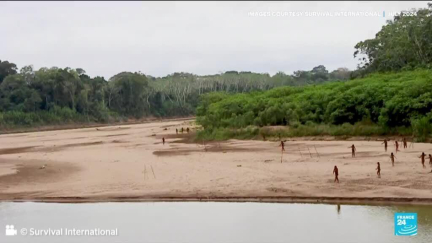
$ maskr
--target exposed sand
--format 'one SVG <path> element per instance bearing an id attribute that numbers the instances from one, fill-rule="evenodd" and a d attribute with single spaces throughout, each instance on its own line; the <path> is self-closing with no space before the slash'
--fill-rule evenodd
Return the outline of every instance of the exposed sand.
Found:
<path id="1" fill-rule="evenodd" d="M 432 153 L 432 145 L 419 143 L 397 153 L 395 167 L 390 166 L 389 154 L 395 150 L 392 142 L 387 153 L 379 141 L 300 141 L 287 141 L 282 164 L 279 142 L 230 140 L 222 143 L 208 143 L 205 150 L 203 145 L 190 142 L 190 134 L 175 135 L 175 128 L 191 126 L 189 121 L 183 120 L 132 125 L 0 135 L 0 200 L 65 201 L 71 202 L 100 201 L 181 200 L 265 201 L 350 202 L 369 201 L 390 202 L 408 202 L 432 204 L 432 174 L 428 159 L 426 169 L 422 168 L 419 157 L 421 152 Z M 333 183 L 333 165 L 339 166 L 340 184 Z M 354 143 L 357 148 L 357 158 L 351 158 L 351 151 L 348 147 Z M 375 169 L 377 161 L 381 162 L 381 179 L 377 178 Z M 166 145 L 162 144 L 161 137 L 166 137 Z"/>

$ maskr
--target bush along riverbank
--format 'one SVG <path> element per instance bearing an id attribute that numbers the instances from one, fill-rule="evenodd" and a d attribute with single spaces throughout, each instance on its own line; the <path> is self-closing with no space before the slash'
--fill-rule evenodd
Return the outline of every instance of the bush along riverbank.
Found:
<path id="1" fill-rule="evenodd" d="M 255 138 L 261 136 L 280 137 L 317 136 L 323 135 L 338 136 L 385 136 L 389 135 L 412 136 L 415 141 L 423 142 L 428 140 L 432 130 L 432 70 L 417 70 L 396 73 L 374 74 L 367 77 L 345 82 L 331 82 L 320 85 L 316 85 L 301 87 L 285 87 L 277 88 L 267 91 L 242 94 L 210 93 L 202 96 L 197 110 L 197 122 L 203 129 L 197 133 L 197 139 L 214 140 L 223 140 L 231 138 Z M 276 126 L 285 128 L 283 129 L 271 129 Z"/>

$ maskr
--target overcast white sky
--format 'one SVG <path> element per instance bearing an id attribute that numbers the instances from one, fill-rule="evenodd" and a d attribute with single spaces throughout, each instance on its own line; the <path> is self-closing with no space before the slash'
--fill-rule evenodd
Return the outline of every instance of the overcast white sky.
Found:
<path id="1" fill-rule="evenodd" d="M 35 68 L 56 66 L 60 67 L 83 68 L 91 76 L 103 76 L 107 78 L 122 71 L 138 71 L 155 76 L 164 76 L 171 73 L 183 71 L 198 74 L 212 74 L 230 70 L 275 73 L 280 70 L 290 74 L 296 70 L 308 70 L 323 63 L 330 71 L 339 67 L 355 68 L 358 62 L 353 58 L 354 46 L 359 41 L 373 37 L 390 18 L 388 13 L 415 8 L 425 8 L 428 2 L 410 2 L 405 2 L 0 2 L 0 60 L 10 60 L 20 67 L 33 64 Z M 324 12 L 328 11 L 332 13 L 341 11 L 386 13 L 386 17 L 251 17 L 248 12 L 276 12 Z"/>

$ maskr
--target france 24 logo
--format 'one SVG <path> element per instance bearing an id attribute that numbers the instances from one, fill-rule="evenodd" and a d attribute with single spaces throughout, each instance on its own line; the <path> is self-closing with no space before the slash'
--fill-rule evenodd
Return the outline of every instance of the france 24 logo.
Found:
<path id="1" fill-rule="evenodd" d="M 417 213 L 395 213 L 395 235 L 402 236 L 412 236 L 417 235 L 417 229 L 418 231 L 417 222 Z"/>

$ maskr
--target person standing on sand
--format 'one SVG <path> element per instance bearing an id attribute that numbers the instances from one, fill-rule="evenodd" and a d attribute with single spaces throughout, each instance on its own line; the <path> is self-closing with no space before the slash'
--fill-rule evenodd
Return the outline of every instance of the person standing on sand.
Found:
<path id="1" fill-rule="evenodd" d="M 421 156 L 420 154 L 420 157 L 418 157 L 422 159 L 422 163 L 424 169 L 425 167 L 424 163 L 426 156 L 426 155 L 423 151 Z"/>
<path id="2" fill-rule="evenodd" d="M 335 176 L 334 184 L 335 182 L 339 183 L 338 174 L 338 169 L 336 165 L 334 167 L 333 173 Z"/>
<path id="3" fill-rule="evenodd" d="M 352 157 L 355 157 L 356 149 L 355 145 L 353 143 L 352 145 L 353 146 L 347 147 L 352 149 Z"/>
<path id="4" fill-rule="evenodd" d="M 380 171 L 381 171 L 380 164 L 381 163 L 377 162 L 377 169 L 376 167 L 378 178 L 381 178 Z"/>
<path id="5" fill-rule="evenodd" d="M 189 127 L 188 126 L 186 130 L 188 134 L 190 131 Z"/>
<path id="6" fill-rule="evenodd" d="M 281 150 L 284 151 L 285 151 L 284 145 L 285 147 L 284 142 L 285 141 L 280 141 Z"/>
<path id="7" fill-rule="evenodd" d="M 430 159 L 429 163 L 432 168 L 432 155 L 430 153 L 429 155 L 429 161 Z M 432 169 L 431 170 L 430 174 L 431 172 L 432 174 Z"/>
<path id="8" fill-rule="evenodd" d="M 392 166 L 394 166 L 394 159 L 396 158 L 393 153 L 393 151 L 390 156 L 392 162 Z"/>
<path id="9" fill-rule="evenodd" d="M 429 163 L 432 168 L 432 155 L 430 153 L 429 155 L 429 161 L 430 159 Z M 432 169 L 431 170 L 430 174 L 431 172 L 432 174 Z"/>
<path id="10" fill-rule="evenodd" d="M 165 143 L 165 138 L 163 136 L 162 140 L 164 146 Z"/>
<path id="11" fill-rule="evenodd" d="M 395 140 L 395 143 L 396 153 L 399 151 L 398 147 L 399 149 L 399 145 L 397 140 Z"/>
<path id="12" fill-rule="evenodd" d="M 407 140 L 404 136 L 403 141 L 403 145 L 404 149 L 407 148 Z"/>
<path id="13" fill-rule="evenodd" d="M 184 131 L 183 126 L 180 131 L 181 131 L 182 134 Z"/>
<path id="14" fill-rule="evenodd" d="M 385 141 L 381 144 L 384 144 L 385 152 L 387 152 L 388 140 L 386 139 L 383 140 Z"/>
<path id="15" fill-rule="evenodd" d="M 424 152 L 422 152 L 421 156 L 418 158 L 421 158 L 421 162 L 424 169 L 425 167 L 424 162 L 425 164 L 425 158 L 426 156 Z"/>
<path id="16" fill-rule="evenodd" d="M 176 127 L 176 134 L 178 134 L 178 129 Z"/>

